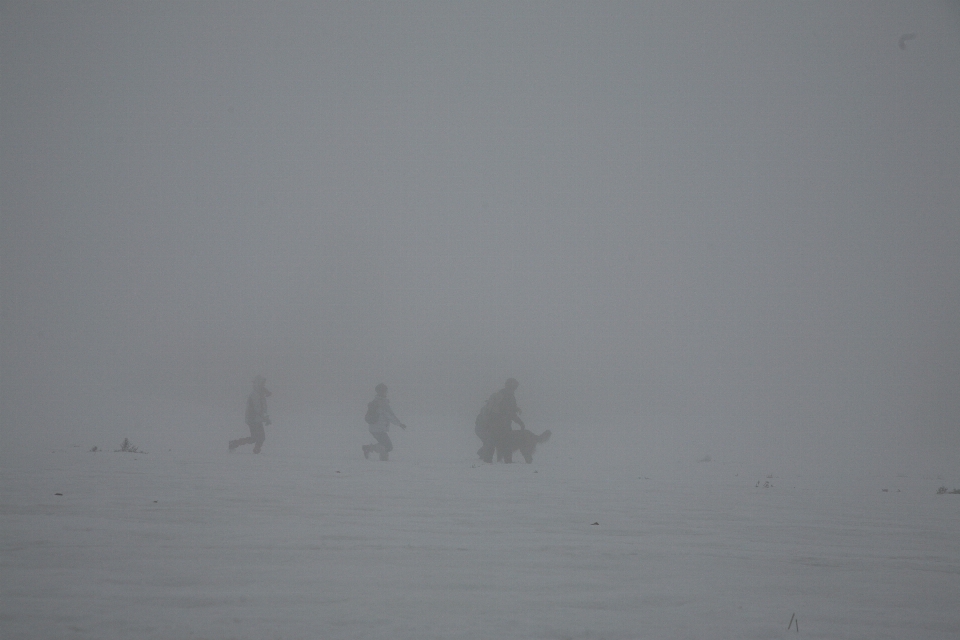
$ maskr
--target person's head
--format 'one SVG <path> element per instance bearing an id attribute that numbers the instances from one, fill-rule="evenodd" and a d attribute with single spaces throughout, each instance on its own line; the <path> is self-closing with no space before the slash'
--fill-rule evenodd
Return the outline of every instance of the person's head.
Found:
<path id="1" fill-rule="evenodd" d="M 379 383 L 375 389 L 377 395 L 383 397 L 387 396 L 387 386 L 383 383 Z"/>
<path id="2" fill-rule="evenodd" d="M 511 392 L 513 392 L 518 388 L 519 384 L 517 380 L 513 378 L 509 378 L 505 384 L 505 388 Z"/>
<path id="3" fill-rule="evenodd" d="M 268 396 L 270 395 L 270 392 L 266 389 L 265 384 L 265 376 L 259 375 L 253 380 L 253 385 L 254 389 Z"/>

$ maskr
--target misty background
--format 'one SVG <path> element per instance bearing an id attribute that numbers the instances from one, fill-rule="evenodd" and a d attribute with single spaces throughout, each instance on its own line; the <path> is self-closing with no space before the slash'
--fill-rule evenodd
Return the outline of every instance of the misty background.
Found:
<path id="1" fill-rule="evenodd" d="M 243 403 L 254 375 L 264 374 L 273 393 L 266 451 L 299 432 L 355 434 L 357 449 L 365 436 L 362 414 L 377 382 L 386 382 L 398 416 L 416 428 L 462 432 L 464 456 L 474 455 L 473 420 L 483 401 L 513 375 L 528 427 L 555 432 L 539 456 L 564 437 L 656 455 L 792 461 L 796 466 L 869 469 L 958 462 L 960 439 L 960 8 L 957 2 L 445 3 L 1 2 L 0 7 L 0 157 L 3 458 L 50 443 L 111 446 L 127 435 L 148 449 L 201 433 L 225 453 L 226 439 L 244 434 Z"/>

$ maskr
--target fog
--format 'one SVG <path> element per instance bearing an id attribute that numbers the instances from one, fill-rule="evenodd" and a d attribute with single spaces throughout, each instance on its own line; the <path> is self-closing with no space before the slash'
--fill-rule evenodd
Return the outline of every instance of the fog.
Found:
<path id="1" fill-rule="evenodd" d="M 2 293 L 2 458 L 52 443 L 111 446 L 127 435 L 149 448 L 186 440 L 218 443 L 243 435 L 243 401 L 254 375 L 264 374 L 273 393 L 266 451 L 300 437 L 366 442 L 362 414 L 377 382 L 387 383 L 395 410 L 413 429 L 463 432 L 463 450 L 473 455 L 473 419 L 485 398 L 513 375 L 524 420 L 537 432 L 550 427 L 554 443 L 575 437 L 597 452 L 615 446 L 650 457 L 762 460 L 806 469 L 857 470 L 957 466 L 960 437 L 960 7 L 950 2 L 800 3 L 5 3 L 0 4 L 0 234 Z"/>

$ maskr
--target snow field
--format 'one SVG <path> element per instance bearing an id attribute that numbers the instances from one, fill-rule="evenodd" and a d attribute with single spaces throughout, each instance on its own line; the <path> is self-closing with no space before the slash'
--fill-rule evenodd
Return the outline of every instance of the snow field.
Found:
<path id="1" fill-rule="evenodd" d="M 349 432 L 321 452 L 285 445 L 277 428 L 258 457 L 243 449 L 228 455 L 225 437 L 219 450 L 145 448 L 149 454 L 91 453 L 81 446 L 30 452 L 2 468 L 1 617 L 4 638 L 418 638 L 938 638 L 955 638 L 960 625 L 955 599 L 960 589 L 960 498 L 935 495 L 935 478 L 902 478 L 831 488 L 798 478 L 770 478 L 717 462 L 688 464 L 680 474 L 650 474 L 623 464 L 603 466 L 601 457 L 579 460 L 560 434 L 538 451 L 533 464 L 484 465 L 472 457 L 477 444 L 455 437 L 425 439 L 424 430 L 390 431 L 397 449 L 387 464 L 362 459 L 363 432 Z M 795 613 L 800 629 L 786 628 Z"/>

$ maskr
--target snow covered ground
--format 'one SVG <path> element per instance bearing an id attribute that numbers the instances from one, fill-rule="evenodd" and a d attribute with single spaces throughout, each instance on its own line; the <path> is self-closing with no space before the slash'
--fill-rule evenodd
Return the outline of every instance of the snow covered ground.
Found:
<path id="1" fill-rule="evenodd" d="M 533 464 L 485 465 L 474 459 L 475 442 L 463 435 L 425 426 L 393 433 L 396 450 L 388 463 L 363 460 L 359 445 L 369 440 L 360 428 L 293 441 L 278 424 L 270 428 L 263 454 L 254 457 L 249 447 L 227 454 L 226 439 L 240 432 L 210 434 L 202 443 L 143 446 L 148 454 L 114 453 L 120 443 L 78 443 L 26 452 L 3 465 L 0 499 L 0 561 L 2 565 L 0 624 L 3 638 L 245 638 L 535 638 L 574 639 L 681 638 L 957 638 L 960 631 L 960 544 L 960 495 L 935 495 L 939 485 L 958 486 L 957 477 L 871 477 L 840 483 L 715 460 L 697 463 L 697 455 L 670 467 L 629 463 L 631 457 L 581 449 L 588 440 L 559 432 L 538 450 Z M 97 444 L 107 452 L 89 452 Z"/>

